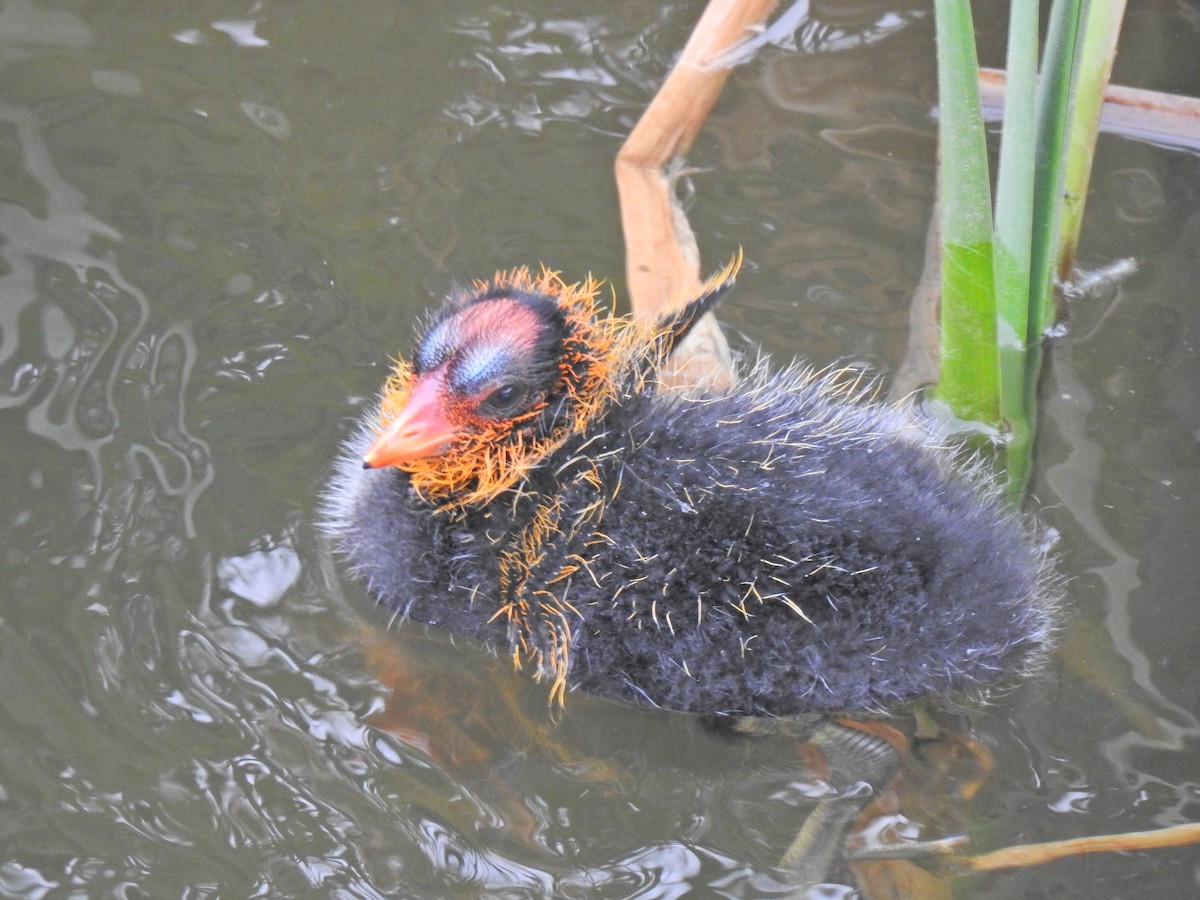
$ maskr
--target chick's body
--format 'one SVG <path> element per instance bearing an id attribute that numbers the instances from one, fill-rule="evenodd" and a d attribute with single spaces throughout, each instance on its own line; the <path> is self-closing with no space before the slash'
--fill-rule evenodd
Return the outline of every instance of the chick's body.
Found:
<path id="1" fill-rule="evenodd" d="M 654 392 L 654 354 L 625 353 L 607 361 L 618 370 L 609 397 L 533 456 L 514 483 L 476 503 L 423 494 L 405 469 L 364 470 L 361 461 L 380 429 L 374 413 L 348 443 L 327 501 L 327 520 L 349 562 L 375 596 L 405 617 L 450 629 L 511 653 L 561 690 L 576 688 L 615 698 L 693 712 L 779 716 L 812 711 L 891 708 L 922 695 L 977 687 L 1038 664 L 1053 628 L 1053 596 L 1042 551 L 1029 527 L 1005 508 L 975 469 L 957 464 L 909 411 L 853 400 L 846 389 L 797 368 L 775 373 L 760 363 L 734 390 L 685 396 Z M 540 433 L 571 414 L 551 393 Z M 649 357 L 644 378 L 634 371 Z"/>

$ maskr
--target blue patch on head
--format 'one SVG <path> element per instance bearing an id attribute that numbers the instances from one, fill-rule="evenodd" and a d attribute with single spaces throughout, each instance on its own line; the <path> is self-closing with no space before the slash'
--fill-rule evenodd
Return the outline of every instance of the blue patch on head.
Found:
<path id="1" fill-rule="evenodd" d="M 441 366 L 449 356 L 454 346 L 454 331 L 451 325 L 451 320 L 444 320 L 431 329 L 418 345 L 414 358 L 417 370 L 421 372 L 431 371 Z"/>
<path id="2" fill-rule="evenodd" d="M 493 345 L 466 348 L 453 368 L 452 381 L 455 390 L 466 395 L 472 395 L 478 393 L 501 376 L 511 366 L 511 356 L 505 347 Z"/>

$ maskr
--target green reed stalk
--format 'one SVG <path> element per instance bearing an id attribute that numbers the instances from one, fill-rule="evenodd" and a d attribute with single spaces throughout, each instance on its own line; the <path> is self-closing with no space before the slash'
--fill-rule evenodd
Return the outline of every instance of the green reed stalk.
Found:
<path id="1" fill-rule="evenodd" d="M 933 397 L 947 403 L 955 418 L 1006 436 L 1003 448 L 1009 494 L 1018 503 L 1030 478 L 1036 418 L 1036 385 L 1040 371 L 1042 334 L 1053 319 L 1054 274 L 1071 272 L 1101 110 L 1125 0 L 1054 0 L 1040 78 L 1036 71 L 1038 15 L 1035 1 L 1014 0 L 1010 23 L 1007 90 L 993 228 L 986 153 L 969 0 L 936 0 L 943 217 L 941 378 Z"/>
<path id="2" fill-rule="evenodd" d="M 957 418 L 994 427 L 1000 422 L 998 361 L 991 208 L 987 155 L 978 85 L 978 68 L 969 0 L 935 0 L 939 93 L 939 129 L 942 217 L 941 377 L 934 396 L 948 405 Z"/>
<path id="3" fill-rule="evenodd" d="M 1018 2 L 1012 4 L 1006 65 L 1007 80 L 995 204 L 996 254 L 996 283 L 1000 373 L 1000 414 L 1008 436 L 1004 454 L 1009 488 L 1018 502 L 1028 480 L 1035 423 L 1036 394 L 1026 377 L 1030 346 L 1030 295 L 1037 151 L 1037 129 L 1034 114 L 1037 86 L 1038 3 Z"/>

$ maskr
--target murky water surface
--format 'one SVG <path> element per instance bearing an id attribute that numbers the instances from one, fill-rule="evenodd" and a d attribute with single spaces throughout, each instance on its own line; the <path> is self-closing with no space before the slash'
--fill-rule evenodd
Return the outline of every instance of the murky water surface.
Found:
<path id="1" fill-rule="evenodd" d="M 410 336 L 416 314 L 455 282 L 515 264 L 547 261 L 572 277 L 621 274 L 623 260 L 610 161 L 692 26 L 701 4 L 546 2 L 60 3 L 11 0 L 0 8 L 0 735 L 0 894 L 7 896 L 681 896 L 781 896 L 788 887 L 772 867 L 825 787 L 786 739 L 730 740 L 688 718 L 573 697 L 557 719 L 547 713 L 543 692 L 498 660 L 413 627 L 396 634 L 331 562 L 313 527 L 314 501 L 339 440 Z M 1048 363 L 1036 497 L 1060 535 L 1072 614 L 1062 651 L 1044 680 L 952 724 L 973 756 L 927 749 L 883 825 L 910 836 L 970 835 L 976 848 L 1169 826 L 1200 815 L 1200 621 L 1197 617 L 1200 547 L 1200 159 L 1112 135 L 1101 142 L 1082 255 L 1091 265 L 1135 255 L 1142 269 L 1121 291 L 1077 303 Z M 690 215 L 709 266 L 744 246 L 749 265 L 722 314 L 740 345 L 894 374 L 907 340 L 908 300 L 920 271 L 934 170 L 933 57 L 929 8 L 870 2 L 813 6 L 787 46 L 770 46 L 737 72 L 695 150 Z M 964 896 L 1188 896 L 1197 889 L 1197 851 L 1091 857 L 958 882 Z M 1200 95 L 1200 6 L 1190 1 L 1131 4 L 1118 82 Z M 985 62 L 1000 64 L 995 3 L 980 10 Z"/>

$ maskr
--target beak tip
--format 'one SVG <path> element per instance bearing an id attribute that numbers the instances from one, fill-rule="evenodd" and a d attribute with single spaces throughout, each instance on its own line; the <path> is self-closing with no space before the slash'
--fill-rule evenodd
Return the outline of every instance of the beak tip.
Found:
<path id="1" fill-rule="evenodd" d="M 362 459 L 362 466 L 364 470 L 372 470 L 384 468 L 394 463 L 394 461 L 389 454 L 381 452 L 380 447 L 372 445 L 364 455 Z"/>

